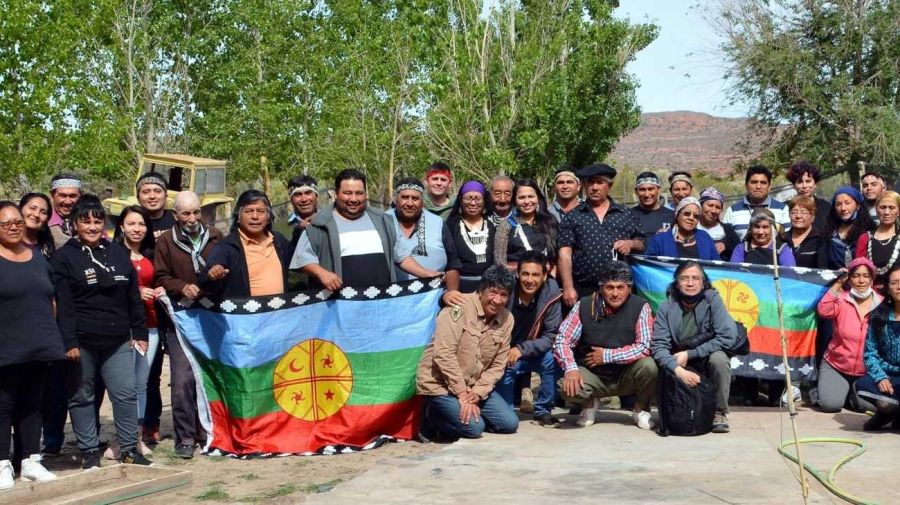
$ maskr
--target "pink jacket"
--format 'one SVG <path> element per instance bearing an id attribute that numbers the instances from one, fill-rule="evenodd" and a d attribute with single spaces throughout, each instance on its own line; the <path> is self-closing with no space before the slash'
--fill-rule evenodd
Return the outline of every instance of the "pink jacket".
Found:
<path id="1" fill-rule="evenodd" d="M 817 311 L 820 316 L 834 321 L 833 335 L 823 357 L 835 370 L 851 376 L 863 376 L 866 371 L 863 362 L 863 352 L 870 314 L 883 301 L 883 297 L 875 291 L 873 302 L 867 313 L 861 316 L 854 301 L 848 291 L 842 291 L 838 297 L 829 289 L 818 304 Z"/>

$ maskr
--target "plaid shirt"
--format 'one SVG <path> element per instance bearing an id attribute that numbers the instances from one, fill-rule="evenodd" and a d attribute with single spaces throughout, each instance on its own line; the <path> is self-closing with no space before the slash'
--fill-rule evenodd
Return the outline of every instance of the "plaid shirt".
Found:
<path id="1" fill-rule="evenodd" d="M 652 335 L 653 317 L 650 305 L 645 303 L 639 315 L 635 328 L 636 339 L 633 343 L 622 347 L 613 349 L 607 348 L 603 351 L 603 363 L 622 364 L 630 364 L 650 355 L 650 343 Z M 572 349 L 578 345 L 582 332 L 582 325 L 579 313 L 580 302 L 577 302 L 561 325 L 553 347 L 553 355 L 564 372 L 578 370 L 578 364 L 575 360 Z M 608 315 L 613 312 L 604 304 L 604 313 Z"/>

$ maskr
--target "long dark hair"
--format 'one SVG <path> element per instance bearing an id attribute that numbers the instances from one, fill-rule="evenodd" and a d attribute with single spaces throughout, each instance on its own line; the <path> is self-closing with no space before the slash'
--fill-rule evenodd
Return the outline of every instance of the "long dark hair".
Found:
<path id="1" fill-rule="evenodd" d="M 32 200 L 36 198 L 40 198 L 46 203 L 48 212 L 48 219 L 37 233 L 37 246 L 45 257 L 48 258 L 52 255 L 56 248 L 49 226 L 49 218 L 52 214 L 52 206 L 50 198 L 46 194 L 35 192 L 29 192 L 22 196 L 19 202 L 18 208 L 23 212 L 26 205 Z"/>
<path id="2" fill-rule="evenodd" d="M 709 278 L 702 266 L 696 260 L 686 260 L 678 265 L 675 270 L 673 276 L 673 282 L 667 287 L 666 294 L 677 298 L 678 291 L 677 288 L 677 279 L 683 271 L 691 267 L 695 267 L 700 269 L 703 280 L 703 291 L 714 289 Z"/>
<path id="3" fill-rule="evenodd" d="M 885 300 L 874 309 L 871 314 L 869 320 L 869 327 L 871 334 L 877 337 L 883 330 L 890 318 L 890 314 L 894 311 L 894 305 L 896 300 L 893 299 L 889 286 L 890 282 L 890 277 L 896 272 L 900 271 L 900 264 L 895 264 L 889 271 L 887 275 L 887 286 L 885 286 Z"/>
<path id="4" fill-rule="evenodd" d="M 147 231 L 139 246 L 139 250 L 141 254 L 152 261 L 155 248 L 155 239 L 151 224 L 151 218 L 147 210 L 140 206 L 136 205 L 124 207 L 119 217 L 119 224 L 116 226 L 113 239 L 114 242 L 130 250 L 125 237 L 122 227 L 124 221 L 128 214 L 135 213 L 141 215 L 147 228 Z"/>
<path id="5" fill-rule="evenodd" d="M 548 251 L 550 251 L 551 259 L 555 259 L 555 253 L 557 245 L 557 221 L 549 212 L 546 198 L 537 183 L 531 179 L 520 179 L 516 183 L 513 189 L 513 198 L 512 205 L 516 207 L 516 196 L 519 190 L 523 187 L 528 187 L 534 190 L 538 198 L 538 204 L 535 217 L 534 228 L 548 239 Z"/>
<path id="6" fill-rule="evenodd" d="M 856 242 L 860 235 L 875 228 L 875 224 L 868 212 L 864 202 L 860 202 L 854 199 L 858 205 L 856 218 L 853 221 L 847 235 L 847 239 L 841 239 L 850 246 L 855 246 Z M 835 197 L 831 204 L 827 221 L 827 225 L 825 229 L 826 237 L 831 238 L 838 229 L 841 223 L 836 212 L 834 203 Z"/>

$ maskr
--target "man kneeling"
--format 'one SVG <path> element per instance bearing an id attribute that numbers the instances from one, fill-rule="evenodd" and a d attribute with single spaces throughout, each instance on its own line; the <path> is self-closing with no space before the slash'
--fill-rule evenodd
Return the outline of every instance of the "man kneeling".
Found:
<path id="1" fill-rule="evenodd" d="M 534 407 L 534 419 L 539 425 L 553 427 L 560 421 L 551 415 L 555 397 L 555 384 L 559 376 L 559 370 L 551 351 L 561 320 L 561 292 L 555 280 L 547 277 L 547 261 L 544 255 L 535 251 L 526 251 L 521 257 L 517 265 L 518 279 L 515 293 L 510 298 L 508 308 L 514 318 L 507 368 L 496 390 L 511 406 L 514 402 L 515 389 L 520 377 L 527 375 L 529 388 L 532 371 L 540 374 L 540 385 Z"/>
<path id="2" fill-rule="evenodd" d="M 610 261 L 603 266 L 600 275 L 600 289 L 578 301 L 560 327 L 560 332 L 554 344 L 554 355 L 565 374 L 558 384 L 562 396 L 568 403 L 581 404 L 583 408 L 578 424 L 583 427 L 594 424 L 596 411 L 603 397 L 637 395 L 632 417 L 640 429 L 651 429 L 655 426 L 650 413 L 650 402 L 656 391 L 658 369 L 653 359 L 649 357 L 653 320 L 651 308 L 643 298 L 631 293 L 632 277 L 630 266 L 620 261 Z"/>
<path id="3" fill-rule="evenodd" d="M 424 414 L 420 431 L 421 438 L 451 441 L 460 438 L 478 438 L 485 430 L 496 433 L 514 433 L 518 427 L 518 418 L 510 405 L 493 390 L 496 383 L 503 375 L 508 359 L 513 318 L 506 308 L 510 296 L 515 288 L 515 276 L 503 266 L 495 265 L 485 270 L 477 292 L 462 295 L 465 303 L 444 308 L 438 315 L 433 340 L 426 348 L 417 370 L 417 392 L 424 397 Z"/>

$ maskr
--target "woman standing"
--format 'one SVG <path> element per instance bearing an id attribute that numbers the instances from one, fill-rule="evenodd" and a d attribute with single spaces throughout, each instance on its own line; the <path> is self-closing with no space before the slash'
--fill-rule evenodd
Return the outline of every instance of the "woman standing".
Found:
<path id="1" fill-rule="evenodd" d="M 834 194 L 825 233 L 829 240 L 827 267 L 834 270 L 845 268 L 852 258 L 859 236 L 873 229 L 874 224 L 868 212 L 863 208 L 863 198 L 860 192 L 853 187 L 845 186 L 838 189 Z"/>
<path id="2" fill-rule="evenodd" d="M 868 258 L 874 265 L 876 270 L 874 282 L 875 289 L 883 293 L 887 280 L 887 274 L 895 265 L 900 264 L 900 240 L 898 240 L 898 215 L 900 215 L 900 194 L 893 191 L 887 191 L 876 199 L 876 214 L 878 218 L 878 224 L 875 230 L 861 234 L 856 243 L 855 256 Z"/>
<path id="3" fill-rule="evenodd" d="M 877 430 L 892 421 L 892 429 L 900 429 L 900 420 L 898 404 L 900 400 L 900 267 L 894 267 L 888 274 L 888 303 L 882 303 L 872 314 L 866 339 L 863 358 L 866 374 L 856 382 L 856 389 L 860 397 L 873 400 L 875 404 L 876 414 L 864 423 L 863 429 L 867 431 Z"/>
<path id="4" fill-rule="evenodd" d="M 740 239 L 731 224 L 721 222 L 720 218 L 724 209 L 725 199 L 724 195 L 714 188 L 708 187 L 701 192 L 699 200 L 701 208 L 701 214 L 697 228 L 708 233 L 713 240 L 717 251 L 722 260 L 729 261 L 734 248 L 740 243 Z"/>
<path id="5" fill-rule="evenodd" d="M 146 353 L 135 352 L 135 385 L 137 402 L 138 424 L 143 426 L 147 400 L 147 385 L 151 365 L 155 358 L 159 345 L 158 323 L 156 313 L 156 299 L 166 292 L 162 287 L 153 288 L 155 271 L 153 260 L 153 253 L 155 249 L 155 240 L 152 233 L 148 233 L 150 220 L 150 216 L 144 208 L 135 205 L 126 207 L 120 215 L 119 224 L 115 232 L 114 241 L 128 250 L 131 262 L 137 276 L 138 288 L 144 308 L 148 333 L 148 347 Z M 138 447 L 141 454 L 152 454 L 152 451 L 139 441 Z"/>
<path id="6" fill-rule="evenodd" d="M 828 242 L 816 225 L 817 218 L 816 213 L 816 203 L 810 196 L 796 196 L 788 202 L 789 214 L 792 228 L 785 233 L 785 240 L 793 253 L 797 266 L 801 267 L 822 269 L 827 268 L 827 250 Z"/>
<path id="7" fill-rule="evenodd" d="M 753 211 L 750 220 L 750 228 L 743 243 L 734 249 L 731 259 L 732 263 L 747 263 L 763 265 L 773 265 L 773 248 L 777 249 L 779 266 L 791 267 L 797 265 L 790 247 L 780 239 L 774 215 L 769 209 L 759 208 Z"/>
<path id="8" fill-rule="evenodd" d="M 39 251 L 47 260 L 55 250 L 55 245 L 48 225 L 51 209 L 50 198 L 41 193 L 27 193 L 20 200 L 19 207 L 25 221 L 24 243 L 35 250 Z"/>
<path id="9" fill-rule="evenodd" d="M 526 251 L 536 251 L 545 255 L 551 264 L 555 264 L 557 236 L 557 222 L 547 210 L 546 200 L 535 181 L 527 178 L 517 181 L 513 191 L 513 198 L 515 209 L 512 215 L 498 225 L 494 253 L 496 263 L 505 265 L 512 270 L 516 270 L 519 258 Z"/>
<path id="10" fill-rule="evenodd" d="M 69 407 L 72 424 L 83 457 L 82 468 L 88 470 L 100 467 L 99 444 L 95 406 L 95 379 L 98 374 L 102 377 L 112 403 L 116 434 L 120 447 L 120 462 L 147 465 L 152 463 L 136 451 L 138 426 L 135 381 L 134 349 L 146 353 L 148 335 L 144 310 L 138 286 L 137 276 L 125 250 L 109 243 L 104 232 L 106 213 L 97 197 L 93 195 L 83 195 L 70 213 L 76 236 L 63 245 L 52 257 L 53 277 L 57 292 L 58 320 L 68 357 L 80 364 L 75 373 L 74 391 L 69 400 Z"/>
<path id="11" fill-rule="evenodd" d="M 701 207 L 698 199 L 689 196 L 681 199 L 675 211 L 675 222 L 673 227 L 669 230 L 658 233 L 651 238 L 645 254 L 649 256 L 664 256 L 689 259 L 716 260 L 720 259 L 715 243 L 706 231 L 697 229 L 701 213 Z"/>
<path id="12" fill-rule="evenodd" d="M 828 201 L 815 196 L 815 192 L 817 185 L 821 178 L 820 169 L 805 159 L 794 163 L 790 166 L 785 176 L 792 185 L 798 196 L 802 196 L 812 198 L 814 202 L 814 208 L 813 213 L 814 217 L 813 226 L 820 230 L 826 227 L 831 206 Z"/>
<path id="13" fill-rule="evenodd" d="M 461 186 L 447 221 L 447 225 L 453 237 L 462 266 L 460 270 L 460 292 L 467 293 L 475 291 L 485 270 L 494 263 L 493 249 L 496 228 L 493 223 L 485 217 L 487 190 L 481 182 L 474 180 L 468 180 Z"/>
<path id="14" fill-rule="evenodd" d="M 0 280 L 0 314 L 4 315 L 0 321 L 0 489 L 8 489 L 14 486 L 14 472 L 10 457 L 10 443 L 13 424 L 21 442 L 21 479 L 26 480 L 51 480 L 57 477 L 42 466 L 40 452 L 42 392 L 48 362 L 65 358 L 60 334 L 54 320 L 53 309 L 54 290 L 49 275 L 49 267 L 45 259 L 24 243 L 26 222 L 16 205 L 9 201 L 0 201 Z"/>
<path id="15" fill-rule="evenodd" d="M 818 380 L 818 395 L 820 408 L 826 412 L 839 412 L 848 400 L 852 406 L 856 407 L 858 402 L 851 392 L 853 383 L 865 374 L 863 352 L 870 314 L 882 303 L 883 297 L 872 289 L 875 267 L 867 258 L 855 258 L 849 265 L 848 272 L 837 279 L 819 302 L 817 312 L 822 318 L 834 321 L 832 337 L 826 349 L 819 369 Z"/>

